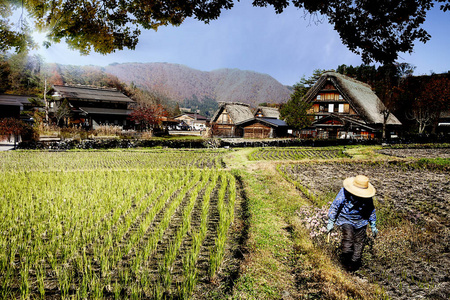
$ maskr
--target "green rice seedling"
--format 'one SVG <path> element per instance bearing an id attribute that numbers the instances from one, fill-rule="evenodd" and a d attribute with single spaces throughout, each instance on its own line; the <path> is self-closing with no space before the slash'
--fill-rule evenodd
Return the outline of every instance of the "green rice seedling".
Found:
<path id="1" fill-rule="evenodd" d="M 19 286 L 21 298 L 24 299 L 28 299 L 29 297 L 30 284 L 29 283 L 29 267 L 27 259 L 26 261 L 21 263 L 21 267 L 19 272 L 20 274 L 20 286 Z"/>
<path id="2" fill-rule="evenodd" d="M 161 282 L 161 286 L 167 293 L 170 289 L 170 287 L 172 283 L 172 275 L 170 274 L 170 270 L 168 269 L 166 264 L 163 262 L 159 264 L 158 272 L 159 278 L 160 284 Z"/>
<path id="3" fill-rule="evenodd" d="M 97 277 L 94 273 L 94 275 L 91 279 L 90 286 L 90 290 L 92 294 L 92 298 L 95 299 L 103 299 L 103 286 L 101 281 L 99 277 Z"/>
<path id="4" fill-rule="evenodd" d="M 122 288 L 120 284 L 118 282 L 116 278 L 114 285 L 113 284 L 113 289 L 114 299 L 120 299 Z"/>
<path id="5" fill-rule="evenodd" d="M 63 267 L 58 267 L 56 270 L 57 277 L 58 281 L 58 285 L 61 293 L 61 297 L 62 299 L 66 299 L 68 297 L 71 284 L 72 276 L 71 271 Z"/>
<path id="6" fill-rule="evenodd" d="M 130 288 L 130 299 L 136 300 L 141 299 L 141 293 L 140 288 L 138 284 L 139 283 L 133 283 Z"/>
<path id="7" fill-rule="evenodd" d="M 77 291 L 77 298 L 80 299 L 86 299 L 88 296 L 88 292 L 89 280 L 87 275 L 83 275 L 80 286 L 79 287 Z"/>
<path id="8" fill-rule="evenodd" d="M 39 294 L 41 299 L 44 299 L 45 297 L 45 272 L 43 267 L 41 266 L 43 265 L 39 265 L 36 270 L 36 278 Z"/>

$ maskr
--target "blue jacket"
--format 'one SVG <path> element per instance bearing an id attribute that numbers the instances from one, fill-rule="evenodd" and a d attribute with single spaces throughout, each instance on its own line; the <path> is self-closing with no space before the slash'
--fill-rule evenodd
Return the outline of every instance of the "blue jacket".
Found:
<path id="1" fill-rule="evenodd" d="M 347 191 L 342 187 L 335 199 L 331 205 L 328 214 L 329 219 L 336 222 L 335 225 L 351 224 L 357 229 L 367 225 L 371 223 L 375 224 L 376 218 L 376 214 L 375 209 L 372 198 L 362 198 L 356 197 Z"/>

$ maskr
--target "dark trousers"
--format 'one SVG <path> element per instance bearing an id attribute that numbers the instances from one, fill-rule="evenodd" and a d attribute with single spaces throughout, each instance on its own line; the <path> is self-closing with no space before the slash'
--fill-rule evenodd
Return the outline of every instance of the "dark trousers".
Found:
<path id="1" fill-rule="evenodd" d="M 361 263 L 361 258 L 364 245 L 366 237 L 366 228 L 367 226 L 357 229 L 353 226 L 349 224 L 344 224 L 341 226 L 342 230 L 342 262 L 344 266 L 348 269 L 352 270 L 356 270 L 360 267 Z"/>

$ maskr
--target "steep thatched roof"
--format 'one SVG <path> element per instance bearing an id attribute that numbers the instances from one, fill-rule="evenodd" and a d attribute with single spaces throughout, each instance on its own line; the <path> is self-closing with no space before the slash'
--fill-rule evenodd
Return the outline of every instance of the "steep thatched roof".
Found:
<path id="1" fill-rule="evenodd" d="M 211 122 L 216 122 L 218 118 L 225 109 L 228 113 L 231 119 L 234 124 L 239 123 L 246 120 L 251 119 L 254 117 L 253 113 L 249 105 L 247 104 L 235 102 L 220 102 L 219 105 L 220 105 L 218 109 L 215 113 L 211 120 Z"/>
<path id="2" fill-rule="evenodd" d="M 83 86 L 69 86 L 55 85 L 54 88 L 55 92 L 55 96 L 61 99 L 66 98 L 69 100 L 73 100 L 103 102 L 118 102 L 122 103 L 135 102 L 126 96 L 121 92 L 117 90 L 113 89 L 96 88 Z"/>
<path id="3" fill-rule="evenodd" d="M 256 109 L 255 114 L 256 115 L 258 111 L 261 111 L 263 115 L 264 118 L 274 118 L 278 119 L 280 118 L 280 114 L 278 108 L 260 106 Z"/>
<path id="4" fill-rule="evenodd" d="M 311 102 L 323 88 L 327 81 L 331 81 L 346 101 L 347 101 L 363 120 L 369 124 L 383 124 L 383 117 L 381 110 L 385 109 L 384 105 L 368 84 L 356 80 L 341 74 L 334 72 L 325 72 L 319 79 L 313 87 L 307 93 L 304 98 L 307 101 Z M 389 125 L 401 125 L 401 122 L 391 113 L 386 123 Z"/>

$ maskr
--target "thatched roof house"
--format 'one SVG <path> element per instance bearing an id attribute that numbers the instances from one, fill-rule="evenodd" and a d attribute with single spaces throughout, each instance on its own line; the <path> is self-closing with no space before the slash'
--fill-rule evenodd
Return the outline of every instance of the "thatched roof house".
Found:
<path id="1" fill-rule="evenodd" d="M 304 100 L 313 104 L 310 112 L 314 114 L 314 119 L 313 128 L 307 130 L 309 134 L 326 138 L 339 138 L 343 136 L 349 136 L 342 133 L 352 132 L 351 137 L 372 138 L 381 130 L 385 121 L 382 111 L 387 109 L 368 84 L 356 80 L 341 74 L 334 72 L 325 72 L 303 98 Z M 385 125 L 390 126 L 402 125 L 401 123 L 393 114 L 389 114 L 387 119 Z"/>
<path id="2" fill-rule="evenodd" d="M 219 108 L 211 119 L 212 130 L 212 134 L 216 136 L 229 137 L 260 138 L 266 138 L 283 137 L 287 136 L 287 132 L 288 126 L 284 121 L 279 119 L 279 112 L 277 108 L 263 107 L 259 107 L 255 110 L 251 108 L 248 104 L 234 102 L 232 103 L 221 102 Z"/>
<path id="3" fill-rule="evenodd" d="M 254 118 L 253 112 L 248 104 L 241 103 L 235 102 L 220 102 L 219 104 L 220 106 L 211 119 L 211 123 L 212 127 L 213 135 L 219 136 L 230 137 L 237 137 L 242 136 L 242 133 L 236 125 L 238 123 Z"/>
<path id="4" fill-rule="evenodd" d="M 254 115 L 255 117 L 264 118 L 270 118 L 279 119 L 280 117 L 280 113 L 278 108 L 270 107 L 262 107 L 262 106 L 257 108 Z"/>

